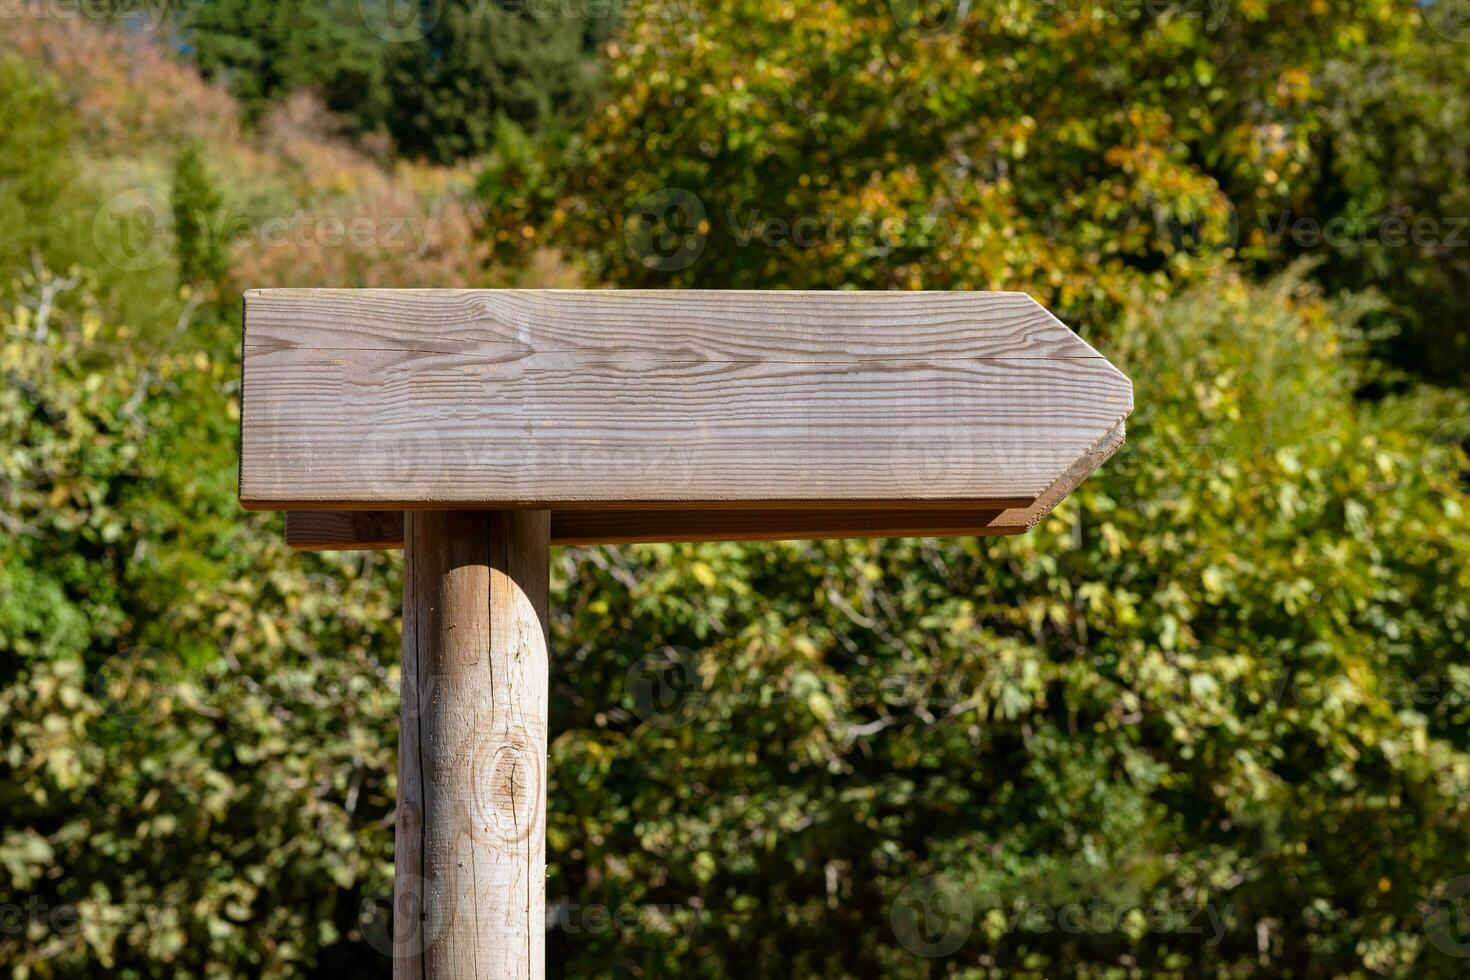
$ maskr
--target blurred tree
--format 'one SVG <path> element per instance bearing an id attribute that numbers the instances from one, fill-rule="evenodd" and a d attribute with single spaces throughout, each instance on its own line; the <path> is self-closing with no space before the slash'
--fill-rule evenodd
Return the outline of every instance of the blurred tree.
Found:
<path id="1" fill-rule="evenodd" d="M 392 60 L 394 96 L 389 127 L 404 152 L 445 162 L 492 148 L 499 118 L 508 118 L 525 130 L 561 126 L 577 120 L 590 107 L 601 73 L 595 50 L 613 29 L 618 4 L 531 4 L 508 0 L 452 0 L 424 5 L 423 40 L 395 45 Z"/>
<path id="2" fill-rule="evenodd" d="M 527 4 L 509 0 L 453 0 L 426 6 L 431 14 L 422 43 L 399 45 L 394 60 L 395 98 L 389 127 L 405 152 L 438 160 L 453 160 L 492 148 L 499 119 L 510 119 L 523 129 L 541 129 L 578 119 L 589 108 L 600 74 L 592 46 L 612 28 L 613 3 L 586 12 L 574 4 Z"/>
<path id="3" fill-rule="evenodd" d="M 80 258 L 78 241 L 85 233 L 82 221 L 88 206 L 87 196 L 78 185 L 78 172 L 71 148 L 73 121 L 53 86 L 35 76 L 29 65 L 0 51 L 0 269 L 29 268 L 36 257 L 61 269 Z"/>
<path id="4" fill-rule="evenodd" d="M 476 197 L 494 213 L 528 214 L 552 208 L 561 189 L 560 174 L 555 146 L 564 147 L 565 142 L 548 140 L 534 141 L 521 126 L 504 116 L 498 116 L 490 149 L 479 171 L 474 190 Z"/>
<path id="5" fill-rule="evenodd" d="M 192 140 L 182 148 L 175 159 L 171 199 L 174 227 L 175 252 L 181 282 L 196 288 L 203 288 L 213 295 L 226 283 L 230 267 L 230 255 L 224 218 L 222 196 L 206 170 L 202 146 Z"/>
<path id="6" fill-rule="evenodd" d="M 393 0 L 337 0 L 324 4 L 289 0 L 186 2 L 180 20 L 191 54 L 205 73 L 226 83 L 241 100 L 250 118 L 258 118 L 266 105 L 301 87 L 319 91 L 326 105 L 358 132 L 386 127 L 406 155 L 448 162 L 491 147 L 498 117 L 509 117 L 528 130 L 577 122 L 591 104 L 601 67 L 596 53 L 617 22 L 620 3 L 529 4 L 508 0 L 468 0 L 407 4 Z"/>
<path id="7" fill-rule="evenodd" d="M 185 3 L 180 24 L 191 55 L 206 75 L 224 82 L 240 100 L 248 116 L 257 119 L 267 104 L 299 88 L 315 89 L 329 108 L 345 116 L 357 130 L 372 130 L 381 124 L 390 96 L 385 67 L 386 43 L 370 31 L 366 13 L 372 4 L 355 0 L 308 2 L 301 0 L 213 0 Z"/>
<path id="8" fill-rule="evenodd" d="M 1435 380 L 1463 385 L 1470 381 L 1470 183 L 1470 77 L 1464 43 L 1434 34 L 1394 48 L 1367 47 L 1329 65 L 1323 76 L 1317 155 L 1320 164 L 1306 212 L 1282 216 L 1276 224 L 1277 256 L 1318 255 L 1324 259 L 1316 274 L 1331 290 L 1379 289 L 1392 303 L 1379 320 L 1394 332 L 1385 347 L 1394 363 Z"/>
<path id="9" fill-rule="evenodd" d="M 1303 251 L 1271 240 L 1273 229 L 1306 215 L 1321 224 L 1347 206 L 1392 207 L 1433 218 L 1465 213 L 1454 175 L 1467 153 L 1462 45 L 1432 42 L 1418 5 L 1400 0 L 1364 0 L 1328 5 L 1267 0 L 1246 4 L 909 4 L 744 0 L 712 7 L 669 1 L 638 5 L 612 48 L 608 96 L 592 116 L 576 155 L 551 167 L 558 191 L 496 210 L 495 246 L 506 260 L 549 241 L 589 257 L 593 274 L 619 284 L 813 288 L 1000 288 L 1028 290 L 1068 317 L 1097 329 L 1114 320 L 1132 283 L 1189 285 L 1247 247 L 1277 272 Z M 1444 351 L 1458 322 L 1459 270 L 1469 250 L 1372 250 L 1372 258 L 1336 255 L 1317 272 L 1332 287 L 1361 284 L 1368 261 L 1380 267 L 1368 277 L 1420 312 L 1414 320 L 1434 332 L 1405 336 L 1404 345 Z M 1366 73 L 1360 86 L 1345 66 L 1355 63 Z M 658 249 L 691 242 L 676 258 Z"/>

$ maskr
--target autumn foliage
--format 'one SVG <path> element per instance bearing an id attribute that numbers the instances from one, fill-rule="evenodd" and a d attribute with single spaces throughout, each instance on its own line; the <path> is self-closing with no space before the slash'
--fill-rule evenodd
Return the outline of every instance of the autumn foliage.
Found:
<path id="1" fill-rule="evenodd" d="M 1357 213 L 1451 222 L 1463 198 L 1463 45 L 1418 3 L 977 3 L 954 19 L 908 2 L 662 1 L 625 7 L 611 36 L 587 39 L 602 80 L 584 123 L 563 131 L 477 116 L 470 157 L 430 164 L 325 105 L 331 94 L 294 85 L 252 88 L 248 107 L 155 33 L 35 13 L 0 19 L 0 694 L 0 964 L 16 977 L 385 975 L 392 866 L 401 566 L 393 554 L 290 555 L 276 515 L 242 513 L 237 503 L 239 288 L 272 285 L 560 285 L 1031 290 L 1131 374 L 1139 402 L 1125 449 L 1024 538 L 566 548 L 554 551 L 548 887 L 550 972 L 567 976 L 1027 977 L 1462 976 L 1470 949 L 1458 918 L 1470 886 L 1470 593 L 1465 394 L 1421 379 L 1455 380 L 1452 317 L 1466 253 L 1449 242 L 1394 247 L 1378 231 L 1310 245 L 1298 222 Z"/>

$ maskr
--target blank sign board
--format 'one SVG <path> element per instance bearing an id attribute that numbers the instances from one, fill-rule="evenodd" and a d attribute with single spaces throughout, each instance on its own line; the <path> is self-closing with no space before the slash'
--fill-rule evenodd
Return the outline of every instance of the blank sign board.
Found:
<path id="1" fill-rule="evenodd" d="M 552 511 L 552 539 L 564 542 L 1016 533 L 1033 524 L 1121 445 L 1133 387 L 1124 375 L 1029 296 L 1020 293 L 521 290 L 266 290 L 246 292 L 240 497 L 247 508 L 293 510 L 293 543 L 301 547 L 392 547 L 401 536 L 401 510 L 537 508 Z M 387 512 L 365 519 L 346 512 Z"/>

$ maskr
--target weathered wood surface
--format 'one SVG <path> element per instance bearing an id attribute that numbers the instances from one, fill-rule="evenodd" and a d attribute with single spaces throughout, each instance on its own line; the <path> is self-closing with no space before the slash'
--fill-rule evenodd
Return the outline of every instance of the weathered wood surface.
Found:
<path id="1" fill-rule="evenodd" d="M 675 509 L 679 510 L 1029 510 L 1114 432 L 1132 408 L 1132 385 L 1121 373 L 1029 297 L 1014 293 L 470 290 L 252 290 L 246 294 L 242 421 L 241 501 L 249 508 L 382 510 L 489 507 L 595 511 Z M 779 537 L 814 536 L 817 526 L 774 530 Z"/>
<path id="2" fill-rule="evenodd" d="M 545 848 L 548 674 L 549 515 L 544 511 L 413 512 L 406 520 L 403 661 L 395 879 L 394 980 L 472 977 L 537 978 L 544 976 L 545 902 Z"/>
<path id="3" fill-rule="evenodd" d="M 304 551 L 352 550 L 390 550 L 402 548 L 404 540 L 404 511 L 294 511 L 285 513 L 285 532 L 287 544 L 294 549 Z"/>
<path id="4" fill-rule="evenodd" d="M 552 512 L 550 542 L 554 545 L 626 544 L 652 542 L 718 541 L 943 536 L 1003 536 L 1024 533 L 1046 515 L 1092 471 L 1114 454 L 1124 443 L 1125 428 L 1121 423 L 1029 508 L 1012 509 L 872 510 L 839 509 L 830 511 L 642 510 Z M 350 550 L 392 550 L 404 546 L 404 512 L 395 511 L 292 511 L 285 514 L 286 541 L 292 548 L 303 551 Z"/>

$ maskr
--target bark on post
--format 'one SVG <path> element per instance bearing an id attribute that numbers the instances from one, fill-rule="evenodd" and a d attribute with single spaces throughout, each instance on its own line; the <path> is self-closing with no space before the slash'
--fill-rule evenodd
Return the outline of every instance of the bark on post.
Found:
<path id="1" fill-rule="evenodd" d="M 399 800 L 395 854 L 394 980 L 486 977 L 539 979 L 544 976 L 547 681 L 547 602 L 549 567 L 549 513 L 545 511 L 425 511 L 406 514 L 402 701 L 399 755 Z"/>

